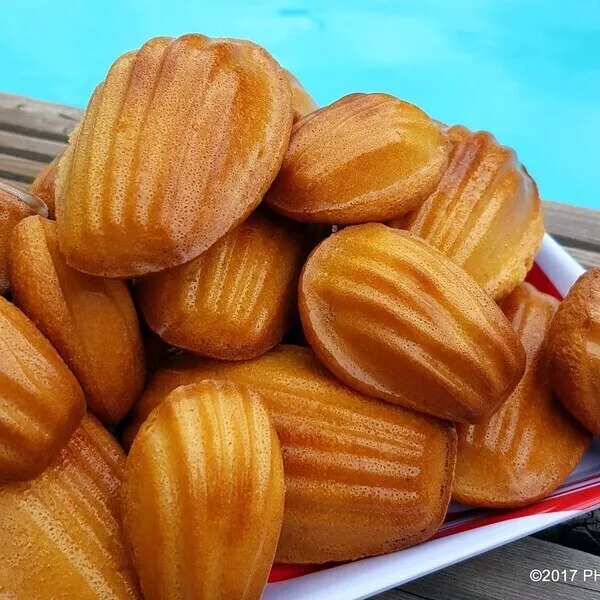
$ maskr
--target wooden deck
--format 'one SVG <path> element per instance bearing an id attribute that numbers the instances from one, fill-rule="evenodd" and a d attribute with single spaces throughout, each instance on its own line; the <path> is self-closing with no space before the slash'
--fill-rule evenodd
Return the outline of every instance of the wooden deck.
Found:
<path id="1" fill-rule="evenodd" d="M 583 600 L 600 597 L 600 557 L 534 538 L 526 538 L 459 564 L 378 596 L 378 600 L 521 600 L 525 598 L 551 600 L 578 598 Z M 82 115 L 82 111 L 76 108 L 0 93 L 0 177 L 24 186 L 31 182 L 46 164 L 66 148 L 68 135 Z M 600 211 L 570 206 L 555 202 L 544 202 L 544 213 L 547 230 L 585 267 L 600 266 Z M 529 571 L 534 568 L 581 569 L 595 569 L 599 572 L 596 581 L 578 577 L 574 582 L 552 583 L 532 583 L 529 578 Z"/>

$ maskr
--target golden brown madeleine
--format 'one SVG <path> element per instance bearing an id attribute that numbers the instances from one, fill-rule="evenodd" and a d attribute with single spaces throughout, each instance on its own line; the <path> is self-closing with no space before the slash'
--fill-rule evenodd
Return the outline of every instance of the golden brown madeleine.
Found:
<path id="1" fill-rule="evenodd" d="M 306 254 L 302 233 L 297 226 L 274 214 L 261 211 L 255 213 L 197 258 L 186 264 L 140 279 L 137 286 L 139 305 L 148 325 L 168 343 L 210 357 L 234 360 L 249 359 L 263 354 L 278 343 L 297 317 L 297 288 L 299 276 Z"/>
<path id="2" fill-rule="evenodd" d="M 285 73 L 291 89 L 292 99 L 292 106 L 294 114 L 294 122 L 295 122 L 318 109 L 318 105 L 317 104 L 304 88 L 297 78 L 289 71 L 285 70 Z"/>
<path id="3" fill-rule="evenodd" d="M 559 307 L 551 325 L 549 336 L 550 379 L 553 390 L 558 396 L 566 408 L 588 429 L 596 435 L 600 435 L 600 268 L 594 268 L 582 275 L 574 285 Z"/>
<path id="4" fill-rule="evenodd" d="M 124 529 L 133 549 L 135 563 L 146 600 L 212 599 L 251 600 L 260 598 L 272 564 L 282 522 L 285 490 L 281 453 L 276 433 L 257 394 L 230 382 L 204 381 L 174 390 L 143 425 L 127 459 L 126 475 L 122 490 Z"/>
<path id="5" fill-rule="evenodd" d="M 307 116 L 294 125 L 289 147 L 278 175 L 265 199 L 270 206 L 286 216 L 300 221 L 336 224 L 340 225 L 390 219 L 418 207 L 435 188 L 446 167 L 448 151 L 444 134 L 425 113 L 415 106 L 387 94 L 352 94 Z"/>
<path id="6" fill-rule="evenodd" d="M 461 266 L 495 299 L 502 298 L 524 279 L 532 264 L 545 232 L 537 186 L 519 162 L 514 151 L 499 144 L 491 134 L 483 131 L 473 132 L 461 126 L 454 126 L 446 130 L 452 146 L 449 165 L 434 193 L 416 210 L 391 223 L 392 226 L 404 229 L 422 238 Z"/>
<path id="7" fill-rule="evenodd" d="M 479 422 L 494 413 L 513 390 L 522 376 L 525 365 L 525 354 L 519 339 L 500 309 L 462 269 L 420 239 L 401 231 L 379 224 L 367 224 L 347 228 L 331 236 L 315 249 L 305 264 L 299 286 L 299 309 L 306 337 L 316 354 L 332 372 L 349 385 L 369 395 L 443 418 L 463 422 Z"/>
<path id="8" fill-rule="evenodd" d="M 85 393 L 89 408 L 105 425 L 117 424 L 129 410 L 135 398 L 139 396 L 145 381 L 144 352 L 137 315 L 126 282 L 86 275 L 68 266 L 58 247 L 56 223 L 38 216 L 33 216 L 24 220 L 14 229 L 9 249 L 9 271 L 14 302 L 25 312 L 48 338 L 77 377 Z"/>
<path id="9" fill-rule="evenodd" d="M 42 170 L 31 184 L 28 189 L 30 193 L 36 196 L 44 202 L 48 209 L 48 217 L 53 219 L 55 215 L 55 183 L 57 175 L 58 165 L 63 153 L 57 156 Z"/>
<path id="10" fill-rule="evenodd" d="M 26 483 L 4 485 L 0 490 L 0 589 L 3 597 L 12 599 L 93 600 L 131 600 L 141 598 L 136 576 L 131 563 L 120 524 L 119 493 L 125 462 L 123 451 L 107 431 L 91 416 L 86 415 L 80 426 L 50 466 L 38 478 Z"/>
<path id="11" fill-rule="evenodd" d="M 551 297 L 538 291 L 525 282 L 515 289 L 503 302 L 503 309 L 523 342 L 527 355 L 527 367 L 522 380 L 506 402 L 489 420 L 476 425 L 458 425 L 459 444 L 455 478 L 453 485 L 453 499 L 474 506 L 498 508 L 512 508 L 532 503 L 546 496 L 559 486 L 575 467 L 589 444 L 591 436 L 562 406 L 551 392 L 547 368 L 547 333 L 558 302 Z"/>
<path id="12" fill-rule="evenodd" d="M 95 90 L 82 122 L 72 136 L 71 143 L 59 165 L 56 193 L 59 242 L 69 265 L 90 274 L 115 277 L 137 276 L 182 264 L 198 256 L 243 219 L 258 205 L 279 169 L 288 143 L 292 121 L 291 92 L 284 71 L 265 50 L 245 40 L 211 39 L 194 33 L 177 39 L 153 38 L 138 51 L 125 54 L 113 64 L 105 81 Z"/>
<path id="13" fill-rule="evenodd" d="M 456 433 L 451 424 L 428 416 L 368 398 L 341 383 L 322 366 L 308 347 L 279 346 L 267 354 L 248 362 L 227 362 L 182 356 L 171 359 L 155 376 L 132 413 L 132 419 L 125 433 L 127 440 L 132 440 L 137 429 L 151 411 L 177 386 L 212 378 L 234 381 L 259 393 L 274 424 L 282 447 L 286 485 L 286 509 L 276 560 L 288 563 L 317 563 L 348 560 L 394 551 L 425 540 L 433 534 L 443 521 L 448 503 L 456 453 Z"/>
<path id="14" fill-rule="evenodd" d="M 46 206 L 40 199 L 21 188 L 12 185 L 7 182 L 0 180 L 0 294 L 6 294 L 9 290 L 9 283 L 6 263 L 7 259 L 8 246 L 11 233 L 16 224 L 24 218 L 38 213 L 47 216 L 48 210 Z"/>
<path id="15" fill-rule="evenodd" d="M 48 466 L 79 425 L 85 410 L 85 399 L 78 382 L 50 343 L 21 311 L 5 299 L 0 297 L 0 484 L 9 481 L 20 481 L 36 477 Z"/>

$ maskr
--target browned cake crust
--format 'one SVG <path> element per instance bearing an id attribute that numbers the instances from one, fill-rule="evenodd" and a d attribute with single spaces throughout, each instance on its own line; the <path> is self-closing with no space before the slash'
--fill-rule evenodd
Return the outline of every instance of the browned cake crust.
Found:
<path id="1" fill-rule="evenodd" d="M 38 175 L 30 185 L 28 191 L 43 201 L 46 205 L 48 209 L 48 218 L 54 219 L 55 215 L 55 186 L 58 169 L 58 165 L 62 156 L 62 153 L 53 159 Z"/>
<path id="2" fill-rule="evenodd" d="M 122 419 L 141 392 L 145 381 L 144 353 L 136 311 L 126 282 L 86 275 L 68 266 L 59 250 L 55 223 L 39 216 L 32 216 L 21 221 L 13 231 L 9 253 L 9 269 L 13 300 L 33 321 L 48 338 L 77 377 L 85 393 L 89 409 L 105 424 L 114 425 Z"/>
<path id="3" fill-rule="evenodd" d="M 521 382 L 498 412 L 485 422 L 475 425 L 458 425 L 459 448 L 453 490 L 453 499 L 474 506 L 501 508 L 512 508 L 532 503 L 546 496 L 557 488 L 577 465 L 592 437 L 562 406 L 551 392 L 548 374 L 546 335 L 558 303 L 555 299 L 539 292 L 529 284 L 525 283 L 516 288 L 503 302 L 502 307 L 522 341 L 527 353 L 527 367 Z"/>
<path id="4" fill-rule="evenodd" d="M 431 536 L 443 522 L 448 504 L 456 451 L 456 434 L 452 424 L 401 407 L 372 400 L 344 385 L 322 366 L 308 347 L 279 346 L 261 358 L 244 362 L 227 362 L 182 356 L 174 358 L 156 373 L 134 410 L 125 434 L 124 444 L 131 443 L 139 426 L 172 389 L 207 378 L 227 379 L 255 390 L 261 397 L 277 431 L 282 447 L 286 484 L 286 509 L 276 560 L 286 563 L 316 563 L 351 560 L 398 550 L 420 542 Z"/>
<path id="5" fill-rule="evenodd" d="M 231 382 L 205 381 L 176 389 L 152 414 L 143 426 L 131 449 L 128 459 L 122 493 L 124 528 L 131 545 L 145 600 L 184 600 L 191 599 L 258 600 L 262 594 L 273 560 L 282 522 L 285 490 L 281 452 L 277 436 L 258 395 Z"/>
<path id="6" fill-rule="evenodd" d="M 139 305 L 150 328 L 172 345 L 206 356 L 231 360 L 249 359 L 263 354 L 278 343 L 297 319 L 297 288 L 300 272 L 307 253 L 305 237 L 298 225 L 270 212 L 260 210 L 256 212 L 197 258 L 186 264 L 141 279 L 137 285 Z"/>
<path id="7" fill-rule="evenodd" d="M 292 96 L 292 106 L 294 114 L 294 122 L 295 122 L 318 109 L 318 105 L 312 97 L 308 93 L 297 78 L 289 71 L 285 70 L 286 76 L 290 85 Z"/>
<path id="8" fill-rule="evenodd" d="M 524 279 L 532 264 L 543 237 L 544 227 L 540 200 L 536 184 L 520 164 L 514 151 L 499 144 L 491 134 L 483 131 L 473 132 L 460 125 L 445 130 L 452 146 L 448 167 L 433 194 L 416 210 L 392 222 L 392 226 L 404 229 L 422 238 L 461 266 L 495 299 L 502 298 Z"/>
<path id="9" fill-rule="evenodd" d="M 0 298 L 0 483 L 30 479 L 40 474 L 50 463 L 67 442 L 80 423 L 85 410 L 85 399 L 78 382 L 50 343 L 21 311 L 5 299 Z"/>
<path id="10" fill-rule="evenodd" d="M 594 268 L 582 275 L 572 288 L 561 304 L 553 320 L 549 334 L 550 376 L 552 387 L 567 409 L 586 427 L 596 435 L 600 435 L 600 268 Z"/>
<path id="11" fill-rule="evenodd" d="M 367 224 L 347 228 L 329 237 L 314 250 L 304 267 L 299 286 L 299 309 L 306 337 L 316 354 L 332 372 L 349 385 L 369 395 L 446 419 L 471 423 L 481 421 L 495 412 L 517 385 L 525 367 L 525 354 L 519 339 L 500 309 L 465 272 L 442 254 L 414 236 L 381 224 Z"/>
<path id="12" fill-rule="evenodd" d="M 141 600 L 137 581 L 121 529 L 118 495 L 126 459 L 121 448 L 107 431 L 91 416 L 86 415 L 71 439 L 41 476 L 30 482 L 0 487 L 0 545 L 2 552 L 0 563 L 0 589 L 6 598 L 28 600 Z"/>
<path id="13" fill-rule="evenodd" d="M 265 198 L 266 203 L 284 215 L 300 221 L 335 224 L 347 224 L 387 220 L 411 210 L 420 205 L 435 188 L 447 164 L 448 150 L 444 134 L 426 114 L 415 106 L 386 94 L 352 94 L 303 118 L 294 125 L 289 147 L 278 175 Z"/>
<path id="14" fill-rule="evenodd" d="M 0 294 L 6 294 L 10 287 L 7 268 L 7 258 L 10 235 L 15 226 L 23 219 L 29 216 L 37 214 L 48 216 L 48 209 L 42 200 L 21 188 L 12 185 L 0 179 Z"/>
<path id="15" fill-rule="evenodd" d="M 133 277 L 182 264 L 198 256 L 249 214 L 260 201 L 278 171 L 289 140 L 292 121 L 291 93 L 284 71 L 265 50 L 249 42 L 225 39 L 211 39 L 195 33 L 175 39 L 154 37 L 138 51 L 125 54 L 113 64 L 104 82 L 98 86 L 59 166 L 56 214 L 60 246 L 69 265 L 89 274 L 114 277 Z"/>

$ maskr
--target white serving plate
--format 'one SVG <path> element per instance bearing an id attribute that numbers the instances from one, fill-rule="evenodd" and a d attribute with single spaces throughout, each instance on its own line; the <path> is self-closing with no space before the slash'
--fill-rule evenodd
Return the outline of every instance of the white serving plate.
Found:
<path id="1" fill-rule="evenodd" d="M 445 522 L 433 539 L 413 547 L 395 553 L 327 567 L 310 573 L 311 568 L 275 566 L 270 580 L 284 579 L 267 584 L 262 600 L 357 600 L 366 598 L 487 551 L 578 515 L 600 506 L 600 440 L 595 439 L 590 448 L 564 485 L 546 499 L 521 509 L 504 511 L 485 511 L 452 504 Z M 550 236 L 546 235 L 528 280 L 541 290 L 562 298 L 583 271 L 582 267 Z"/>

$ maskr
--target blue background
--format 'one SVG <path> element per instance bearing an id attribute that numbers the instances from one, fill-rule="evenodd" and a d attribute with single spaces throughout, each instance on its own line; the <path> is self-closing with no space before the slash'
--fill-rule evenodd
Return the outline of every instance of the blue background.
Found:
<path id="1" fill-rule="evenodd" d="M 390 1 L 334 1 L 278 0 L 245 3 L 240 0 L 159 2 L 150 0 L 23 0 L 16 2 L 3 1 L 0 14 L 0 90 L 83 107 L 115 57 L 142 44 L 148 37 L 198 31 L 209 35 L 248 38 L 265 46 L 283 65 L 293 71 L 321 105 L 353 91 L 386 91 L 417 104 L 439 120 L 492 131 L 502 143 L 513 146 L 539 185 L 543 198 L 600 208 L 597 180 L 600 174 L 600 0 L 554 1 L 471 0 L 458 2 L 440 0 Z"/>

